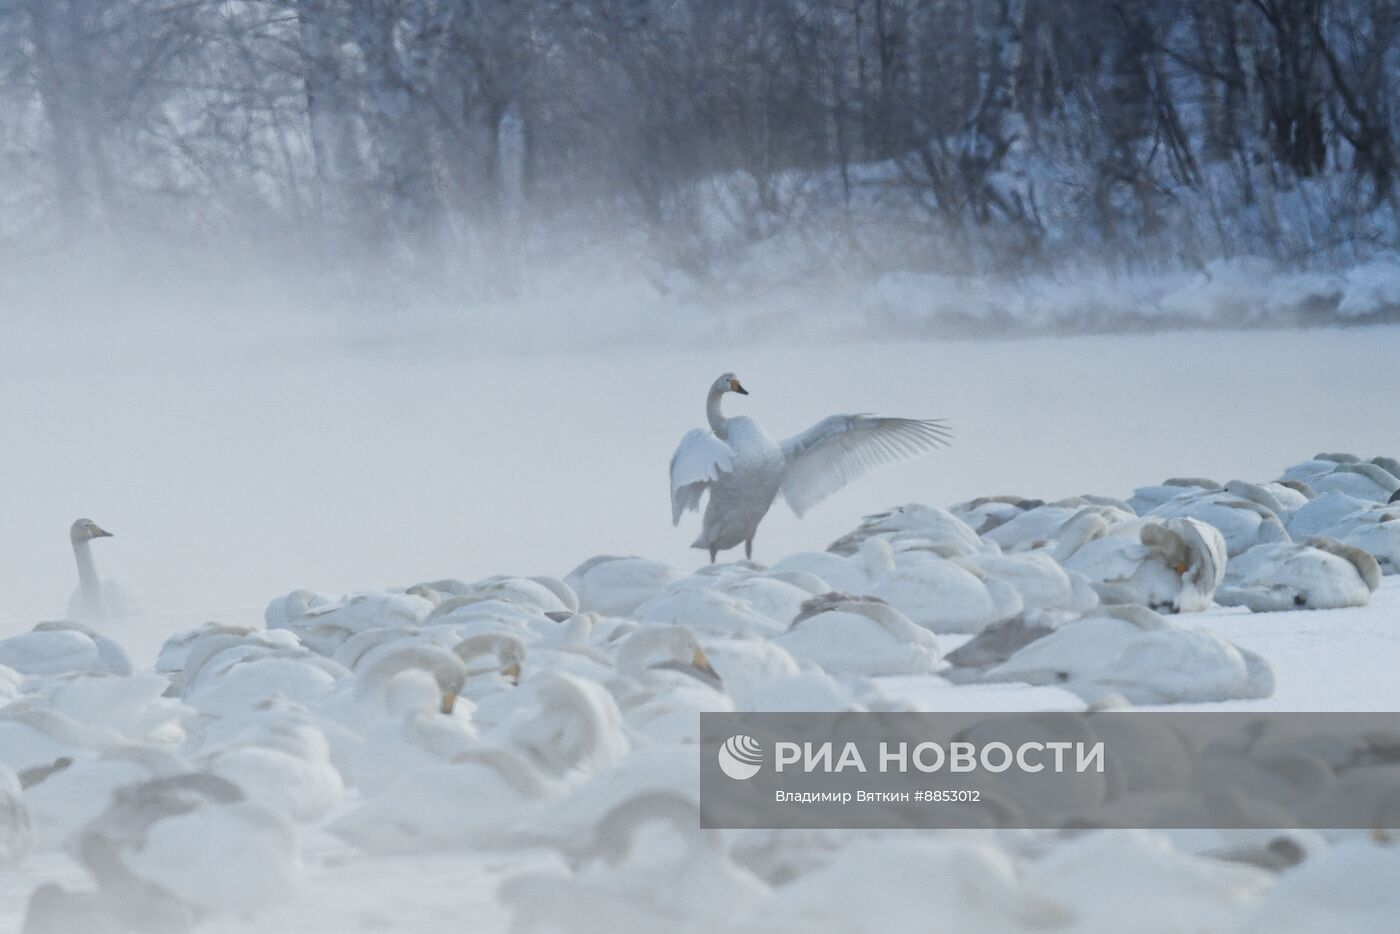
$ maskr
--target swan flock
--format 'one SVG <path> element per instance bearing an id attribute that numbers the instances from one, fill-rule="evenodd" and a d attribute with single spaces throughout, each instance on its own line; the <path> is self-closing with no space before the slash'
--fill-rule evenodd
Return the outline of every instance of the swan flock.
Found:
<path id="1" fill-rule="evenodd" d="M 836 414 L 783 443 L 770 440 L 753 420 L 721 413 L 723 395 L 748 393 L 728 372 L 708 392 L 709 429 L 687 433 L 671 463 L 673 521 L 708 498 L 697 543 L 712 559 L 692 574 L 648 558 L 596 555 L 566 574 L 437 580 L 338 595 L 300 589 L 271 600 L 260 621 L 212 622 L 169 636 L 154 659 L 133 659 L 119 643 L 123 610 L 97 573 L 91 543 L 111 535 L 86 518 L 70 529 L 80 582 L 70 621 L 51 621 L 0 641 L 0 868 L 33 880 L 21 894 L 25 932 L 197 930 L 209 922 L 301 931 L 311 879 L 321 885 L 315 930 L 428 929 L 443 912 L 396 920 L 327 904 L 377 879 L 385 889 L 415 873 L 405 906 L 471 876 L 491 878 L 479 926 L 525 932 L 701 930 L 723 905 L 729 930 L 924 932 L 931 916 L 969 931 L 1384 931 L 1400 912 L 1400 851 L 1369 831 L 858 833 L 700 830 L 696 780 L 699 713 L 741 711 L 1059 710 L 1264 701 L 1298 672 L 1218 631 L 1220 606 L 1265 626 L 1310 619 L 1339 631 L 1400 573 L 1400 462 L 1322 453 L 1263 483 L 1174 477 L 1122 499 L 1090 494 L 1050 502 L 1002 494 L 941 507 L 912 503 L 871 515 L 824 550 L 790 554 L 771 564 L 715 561 L 718 551 L 746 545 L 780 492 L 798 515 L 867 471 L 947 444 L 941 421 Z M 1255 769 L 1316 807 L 1344 812 L 1395 798 L 1396 750 L 1286 751 L 1216 749 L 1218 768 Z M 1125 776 L 1119 793 L 1153 795 L 1152 775 Z M 1182 767 L 1164 741 L 1155 760 L 1165 769 Z M 441 885 L 416 878 L 444 865 Z"/>

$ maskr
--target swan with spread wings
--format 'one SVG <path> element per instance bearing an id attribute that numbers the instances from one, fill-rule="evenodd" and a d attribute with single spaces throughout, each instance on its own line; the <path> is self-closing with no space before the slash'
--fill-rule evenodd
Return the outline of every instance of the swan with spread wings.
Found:
<path id="1" fill-rule="evenodd" d="M 748 394 L 733 373 L 724 373 L 711 385 L 706 403 L 710 430 L 693 429 L 683 437 L 670 464 L 673 525 L 687 510 L 698 510 L 703 494 L 709 494 L 700 535 L 691 546 L 708 550 L 712 563 L 719 552 L 744 543 L 746 557 L 751 557 L 755 531 L 780 491 L 798 517 L 820 501 L 876 467 L 916 457 L 948 444 L 952 434 L 942 421 L 881 417 L 865 414 L 833 415 L 779 444 L 768 437 L 755 421 L 746 417 L 726 418 L 721 411 L 721 398 L 727 393 Z"/>

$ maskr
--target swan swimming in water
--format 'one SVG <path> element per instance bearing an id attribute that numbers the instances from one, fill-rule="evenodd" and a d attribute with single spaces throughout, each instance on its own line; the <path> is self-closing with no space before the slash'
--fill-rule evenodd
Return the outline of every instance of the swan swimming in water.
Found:
<path id="1" fill-rule="evenodd" d="M 940 420 L 922 420 L 855 414 L 830 416 L 806 431 L 778 443 L 769 438 L 753 419 L 745 417 L 727 418 L 720 409 L 725 393 L 749 394 L 733 373 L 724 373 L 712 384 L 706 401 L 710 431 L 694 428 L 683 437 L 672 459 L 670 469 L 674 525 L 687 510 L 698 510 L 703 493 L 710 492 L 701 532 L 691 547 L 707 549 L 713 563 L 718 552 L 744 543 L 746 557 L 751 557 L 755 531 L 780 491 L 797 516 L 875 467 L 925 454 L 949 443 L 950 432 Z"/>

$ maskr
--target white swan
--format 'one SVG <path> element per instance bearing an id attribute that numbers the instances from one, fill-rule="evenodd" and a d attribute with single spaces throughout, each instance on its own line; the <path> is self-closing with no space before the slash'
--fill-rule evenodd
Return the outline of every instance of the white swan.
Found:
<path id="1" fill-rule="evenodd" d="M 424 625 L 436 625 L 445 618 L 470 615 L 475 606 L 499 610 L 507 614 L 515 611 L 522 615 L 568 615 L 578 610 L 578 599 L 571 588 L 562 581 L 552 578 L 521 578 L 498 576 L 460 587 L 461 592 L 444 595 L 437 591 L 427 591 L 437 596 L 437 602 L 424 621 Z M 410 589 L 410 593 L 421 593 L 429 584 Z"/>
<path id="2" fill-rule="evenodd" d="M 32 631 L 0 640 L 0 665 L 24 675 L 51 675 L 86 671 L 128 675 L 132 670 L 130 659 L 119 644 L 82 624 L 64 621 L 38 623 Z"/>
<path id="3" fill-rule="evenodd" d="M 952 512 L 940 508 L 918 504 L 909 504 L 864 517 L 860 526 L 831 544 L 827 550 L 840 555 L 855 555 L 867 541 L 874 537 L 884 538 L 896 547 L 903 542 L 916 542 L 947 557 L 980 553 L 996 549 L 980 539 L 976 531 Z"/>
<path id="4" fill-rule="evenodd" d="M 1008 551 L 1016 551 L 1046 548 L 1055 560 L 1062 561 L 1087 542 L 1102 535 L 1109 527 L 1135 519 L 1135 514 L 1120 508 L 1091 502 L 1080 496 L 1031 508 L 984 533 L 982 537 Z"/>
<path id="5" fill-rule="evenodd" d="M 717 589 L 692 587 L 674 590 L 636 608 L 635 616 L 639 621 L 648 624 L 688 624 L 698 631 L 731 636 L 756 635 L 773 635 L 782 632 L 790 618 L 780 621 L 755 609 L 743 599 L 730 596 Z"/>
<path id="6" fill-rule="evenodd" d="M 123 734 L 111 728 L 85 722 L 42 706 L 21 701 L 12 703 L 0 709 L 0 761 L 15 771 L 27 783 L 31 776 L 48 774 L 62 759 L 71 762 L 81 758 L 93 758 L 105 751 L 126 745 L 130 742 Z"/>
<path id="7" fill-rule="evenodd" d="M 913 622 L 896 608 L 878 599 L 833 593 L 810 600 L 788 630 L 772 641 L 798 659 L 810 659 L 829 674 L 837 676 L 860 675 L 864 676 L 930 674 L 940 667 L 941 653 L 937 639 L 931 632 Z"/>
<path id="8" fill-rule="evenodd" d="M 1227 482 L 1224 491 L 1260 504 L 1271 510 L 1286 524 L 1295 512 L 1309 501 L 1313 496 L 1303 492 L 1303 484 L 1278 482 L 1256 483 L 1236 479 Z"/>
<path id="9" fill-rule="evenodd" d="M 1365 550 L 1374 556 L 1385 574 L 1393 574 L 1400 570 L 1400 508 L 1392 504 L 1379 504 L 1330 491 L 1318 496 L 1296 512 L 1288 526 L 1291 535 L 1299 540 L 1320 536 L 1330 538 Z"/>
<path id="10" fill-rule="evenodd" d="M 707 659 L 717 673 L 724 691 L 732 698 L 739 709 L 748 710 L 754 709 L 748 702 L 753 695 L 775 681 L 798 675 L 801 669 L 797 661 L 785 650 L 770 639 L 756 637 L 731 639 L 719 638 L 707 640 L 705 648 Z"/>
<path id="11" fill-rule="evenodd" d="M 784 625 L 788 623 L 800 612 L 801 604 L 811 597 L 833 589 L 819 580 L 814 581 L 804 578 L 791 579 L 767 573 L 735 575 L 723 579 L 716 588 L 725 595 L 741 600 L 754 610 Z"/>
<path id="12" fill-rule="evenodd" d="M 79 721 L 113 729 L 136 742 L 176 746 L 186 738 L 180 723 L 193 715 L 193 711 L 174 699 L 162 696 L 169 681 L 158 674 L 145 672 L 127 676 L 119 676 L 104 672 L 79 672 L 56 677 L 32 679 L 26 686 L 28 692 L 25 701 Z"/>
<path id="13" fill-rule="evenodd" d="M 949 506 L 948 511 L 971 528 L 980 536 L 1029 510 L 1044 505 L 1044 501 L 1015 495 L 998 495 L 978 498 Z"/>
<path id="14" fill-rule="evenodd" d="M 304 710 L 284 710 L 272 726 L 261 733 L 243 732 L 231 741 L 209 745 L 196 760 L 205 770 L 236 783 L 252 802 L 265 806 L 294 821 L 312 821 L 321 819 L 341 805 L 344 795 L 344 784 L 340 771 L 332 764 L 328 740 Z"/>
<path id="15" fill-rule="evenodd" d="M 130 590 L 116 581 L 102 581 L 97 572 L 90 545 L 94 539 L 113 536 L 90 519 L 80 518 L 70 526 L 70 537 L 77 565 L 79 585 L 68 603 L 68 616 L 75 620 L 92 621 L 140 614 L 140 607 Z"/>
<path id="16" fill-rule="evenodd" d="M 1196 612 L 1208 609 L 1226 568 L 1226 545 L 1218 529 L 1190 518 L 1150 519 L 1133 520 L 1114 527 L 1108 534 L 1085 544 L 1062 562 L 1066 570 L 1082 573 L 1090 580 L 1103 603 L 1144 605 L 1165 612 Z"/>
<path id="17" fill-rule="evenodd" d="M 717 679 L 718 675 L 711 666 L 693 631 L 684 626 L 665 624 L 651 624 L 635 630 L 620 641 L 615 659 L 616 672 L 643 686 L 657 686 L 659 675 L 654 666 L 669 663 L 680 667 L 691 666 L 702 674 Z"/>
<path id="18" fill-rule="evenodd" d="M 1216 492 L 1223 489 L 1222 485 L 1216 481 L 1206 478 L 1196 477 L 1192 478 L 1170 478 L 1159 484 L 1136 488 L 1127 501 L 1132 510 L 1139 515 L 1144 515 L 1166 502 L 1179 496 L 1190 493 Z"/>
<path id="19" fill-rule="evenodd" d="M 661 562 L 643 558 L 602 555 L 588 559 L 571 572 L 564 580 L 577 595 L 579 608 L 609 616 L 626 616 L 631 614 L 638 606 L 659 595 L 682 576 L 680 572 Z"/>
<path id="20" fill-rule="evenodd" d="M 429 642 L 388 642 L 367 652 L 357 667 L 353 687 L 353 696 L 358 708 L 385 711 L 390 710 L 391 689 L 395 681 L 406 673 L 430 676 L 434 686 L 434 695 L 441 713 L 451 714 L 467 676 L 467 665 L 458 655 L 444 647 Z"/>
<path id="21" fill-rule="evenodd" d="M 309 591 L 297 591 L 270 602 L 265 614 L 268 629 L 289 629 L 309 648 L 323 655 L 332 655 L 338 646 L 356 633 L 370 629 L 398 626 L 415 627 L 422 623 L 436 605 L 428 599 L 415 594 L 376 591 L 348 594 L 336 602 Z"/>
<path id="22" fill-rule="evenodd" d="M 718 552 L 744 543 L 746 556 L 751 557 L 755 532 L 780 490 L 792 510 L 800 516 L 815 504 L 876 467 L 921 455 L 948 443 L 950 433 L 941 421 L 877 417 L 863 414 L 831 416 L 800 434 L 776 444 L 750 417 L 726 418 L 720 409 L 724 393 L 748 394 L 733 373 L 725 373 L 712 384 L 706 401 L 710 432 L 697 428 L 684 435 L 670 465 L 673 523 L 677 525 L 683 512 L 698 509 L 704 493 L 710 493 L 701 532 L 691 547 L 707 549 L 713 563 Z"/>
<path id="23" fill-rule="evenodd" d="M 156 672 L 178 672 L 182 670 L 192 648 L 202 637 L 210 635 L 222 635 L 245 636 L 253 631 L 250 627 L 240 626 L 231 626 L 211 621 L 194 628 L 175 633 L 165 639 L 158 654 L 155 666 Z"/>
<path id="24" fill-rule="evenodd" d="M 1319 454 L 1312 460 L 1289 468 L 1284 474 L 1284 479 L 1303 480 L 1319 494 L 1334 492 L 1376 502 L 1386 502 L 1400 487 L 1400 480 L 1384 464 L 1395 466 L 1390 458 L 1376 458 L 1368 462 L 1362 462 L 1353 455 L 1332 454 L 1325 455 Z"/>
<path id="25" fill-rule="evenodd" d="M 559 797 L 567 782 L 623 762 L 632 748 L 623 730 L 621 713 L 604 687 L 562 674 L 547 673 L 530 681 L 512 718 L 493 728 L 482 745 L 459 753 L 452 762 L 402 774 L 400 779 L 336 820 L 327 829 L 371 852 L 396 852 L 505 843 L 547 800 Z"/>
<path id="26" fill-rule="evenodd" d="M 1228 556 L 1232 559 L 1259 544 L 1291 541 L 1279 511 L 1270 506 L 1270 501 L 1282 508 L 1282 504 L 1265 489 L 1251 484 L 1246 485 L 1233 481 L 1237 487 L 1218 491 L 1186 493 L 1167 501 L 1149 512 L 1145 516 L 1165 519 L 1188 517 L 1209 524 L 1219 530 L 1226 542 Z M 1255 495 L 1248 497 L 1241 496 L 1236 490 L 1247 490 Z"/>
<path id="27" fill-rule="evenodd" d="M 1134 704 L 1220 701 L 1266 697 L 1273 693 L 1274 681 L 1269 662 L 1211 632 L 1184 628 L 1141 605 L 1100 607 L 1029 642 L 985 674 L 988 681 L 1022 681 L 1035 685 L 1058 684 L 1092 703 L 1118 692 Z"/>
<path id="28" fill-rule="evenodd" d="M 188 763 L 179 755 L 168 750 L 132 745 L 112 747 L 93 757 L 59 759 L 44 768 L 27 770 L 22 776 L 25 787 L 23 800 L 29 811 L 37 838 L 36 846 L 39 851 L 54 851 L 68 845 L 76 834 L 110 804 L 118 790 L 151 779 L 188 771 Z"/>
<path id="29" fill-rule="evenodd" d="M 787 556 L 774 565 L 774 570 L 782 572 L 800 572 L 813 575 L 827 585 L 826 590 L 835 590 L 852 593 L 867 593 L 874 580 L 894 570 L 895 562 L 893 549 L 885 537 L 873 536 L 866 539 L 853 554 L 838 554 L 831 552 L 801 552 Z"/>
<path id="30" fill-rule="evenodd" d="M 975 632 L 990 624 L 1012 617 L 1025 609 L 1021 594 L 1001 577 L 987 574 L 975 565 L 962 563 L 919 548 L 910 548 L 894 554 L 895 565 L 890 571 L 871 581 L 866 592 L 885 601 L 920 626 L 941 633 Z"/>
<path id="31" fill-rule="evenodd" d="M 487 632 L 466 638 L 456 645 L 452 651 L 468 666 L 467 678 L 491 672 L 473 668 L 472 663 L 481 657 L 492 656 L 497 664 L 491 671 L 497 673 L 512 685 L 518 684 L 527 652 L 525 644 L 513 634 L 500 632 Z"/>
<path id="32" fill-rule="evenodd" d="M 207 636 L 194 646 L 179 679 L 184 701 L 206 714 L 226 715 L 245 712 L 274 697 L 305 704 L 317 702 L 331 695 L 348 673 L 344 667 L 301 646 L 278 644 L 278 636 L 290 638 L 289 634 L 266 630 L 241 637 L 226 635 Z"/>
<path id="33" fill-rule="evenodd" d="M 106 812 L 86 828 L 75 851 L 98 882 L 105 898 L 128 903 L 128 910 L 158 893 L 204 912 L 243 912 L 292 895 L 303 873 L 296 830 L 279 814 L 246 801 L 238 786 L 210 774 L 195 773 L 154 780 L 120 790 Z"/>
<path id="34" fill-rule="evenodd" d="M 951 559 L 955 563 L 1006 582 L 1021 595 L 1025 610 L 1061 610 L 1084 612 L 1098 604 L 1098 596 L 1087 579 L 1075 572 L 1067 572 L 1046 552 L 1039 550 L 1008 554 L 987 553 Z"/>
<path id="35" fill-rule="evenodd" d="M 442 695 L 432 676 L 419 668 L 398 673 L 387 688 L 384 700 L 387 716 L 364 725 L 364 741 L 352 758 L 346 777 L 365 795 L 376 794 L 391 786 L 405 774 L 448 762 L 480 745 L 475 731 L 468 720 L 455 716 L 444 716 Z"/>
<path id="36" fill-rule="evenodd" d="M 1304 609 L 1325 609 L 1366 606 L 1381 581 L 1380 568 L 1374 557 L 1361 549 L 1329 539 L 1313 538 L 1306 544 L 1290 542 L 1258 545 L 1230 561 L 1215 599 L 1224 606 L 1243 605 L 1256 612 Z"/>

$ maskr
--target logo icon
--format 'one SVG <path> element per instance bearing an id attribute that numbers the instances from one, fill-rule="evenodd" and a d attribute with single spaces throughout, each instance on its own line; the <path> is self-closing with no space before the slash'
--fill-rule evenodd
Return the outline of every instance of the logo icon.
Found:
<path id="1" fill-rule="evenodd" d="M 763 759 L 762 747 L 758 741 L 747 735 L 737 733 L 724 742 L 718 752 L 718 761 L 721 769 L 729 778 L 742 781 L 753 777 L 760 769 Z"/>

